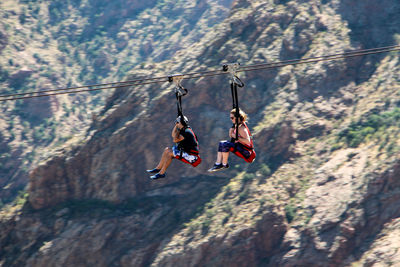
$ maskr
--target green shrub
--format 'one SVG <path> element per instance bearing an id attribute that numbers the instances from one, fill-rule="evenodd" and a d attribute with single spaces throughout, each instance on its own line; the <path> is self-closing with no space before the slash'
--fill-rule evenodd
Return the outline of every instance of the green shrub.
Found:
<path id="1" fill-rule="evenodd" d="M 358 154 L 356 153 L 350 153 L 346 155 L 348 156 L 347 157 L 348 161 L 352 160 L 352 158 L 353 158 Z"/>
<path id="2" fill-rule="evenodd" d="M 261 175 L 266 176 L 270 176 L 272 172 L 268 165 L 264 164 L 261 164 L 260 167 L 259 172 L 260 170 Z"/>
<path id="3" fill-rule="evenodd" d="M 398 149 L 395 148 L 397 148 L 397 144 L 396 142 L 392 142 L 386 147 L 386 151 L 389 156 L 393 155 L 398 152 Z"/>
<path id="4" fill-rule="evenodd" d="M 28 198 L 28 193 L 26 191 L 22 190 L 18 192 L 18 195 L 16 199 L 15 198 L 15 203 L 19 206 L 23 206 L 26 202 Z"/>
<path id="5" fill-rule="evenodd" d="M 250 181 L 253 180 L 254 176 L 254 174 L 250 173 L 245 173 L 242 178 L 242 182 L 245 184 Z"/>
<path id="6" fill-rule="evenodd" d="M 284 209 L 285 209 L 285 215 L 288 222 L 291 223 L 296 215 L 297 210 L 295 206 L 293 204 L 289 204 L 287 205 L 286 205 Z"/>
<path id="7" fill-rule="evenodd" d="M 240 204 L 241 203 L 249 197 L 249 191 L 250 190 L 246 189 L 240 193 L 239 196 L 238 201 L 237 199 L 237 204 Z"/>
<path id="8" fill-rule="evenodd" d="M 330 149 L 331 152 L 339 149 L 343 147 L 343 144 L 341 143 L 336 143 L 331 146 L 331 151 Z"/>
<path id="9" fill-rule="evenodd" d="M 231 186 L 227 185 L 224 190 L 224 193 L 223 198 L 225 199 L 229 197 L 232 193 L 232 189 Z"/>
<path id="10" fill-rule="evenodd" d="M 230 215 L 226 215 L 223 219 L 221 223 L 223 224 L 221 225 L 224 225 L 229 221 L 230 217 Z"/>
<path id="11" fill-rule="evenodd" d="M 201 223 L 201 229 L 203 233 L 207 232 L 208 231 L 210 226 L 212 222 L 212 218 L 206 217 Z"/>
<path id="12" fill-rule="evenodd" d="M 232 213 L 232 208 L 231 204 L 227 203 L 222 207 L 223 211 L 229 215 L 233 214 Z"/>
<path id="13" fill-rule="evenodd" d="M 23 6 L 20 14 L 19 17 L 19 21 L 22 25 L 23 24 L 26 22 L 26 16 L 27 18 L 26 13 L 26 8 L 24 7 Z"/>
<path id="14" fill-rule="evenodd" d="M 338 135 L 338 141 L 344 142 L 350 147 L 357 147 L 363 142 L 367 139 L 372 137 L 376 137 L 377 132 L 381 130 L 383 131 L 390 127 L 394 126 L 399 127 L 400 125 L 400 108 L 396 108 L 391 111 L 383 112 L 379 114 L 372 114 L 356 122 L 352 122 L 347 128 L 341 131 Z"/>

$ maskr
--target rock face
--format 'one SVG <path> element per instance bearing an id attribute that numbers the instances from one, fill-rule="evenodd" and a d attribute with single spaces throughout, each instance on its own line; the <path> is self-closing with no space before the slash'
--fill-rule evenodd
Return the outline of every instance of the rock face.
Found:
<path id="1" fill-rule="evenodd" d="M 7 46 L 8 42 L 8 38 L 6 34 L 1 30 L 0 31 L 0 51 L 4 49 Z"/>
<path id="2" fill-rule="evenodd" d="M 215 25 L 224 20 L 228 15 L 232 0 L 211 1 L 201 0 L 179 5 L 173 2 L 125 0 L 107 1 L 67 1 L 60 0 L 40 2 L 22 2 L 15 4 L 13 0 L 5 0 L 0 3 L 0 92 L 3 95 L 61 88 L 69 88 L 83 85 L 104 83 L 125 80 L 131 70 L 135 69 L 134 74 L 150 74 L 143 70 L 147 62 L 163 62 L 173 56 L 176 52 L 197 42 Z M 30 99 L 22 101 L 7 101 L 5 105 L 1 105 L 0 131 L 5 133 L 1 142 L 5 144 L 4 149 L 0 144 L 0 154 L 7 155 L 7 159 L 2 160 L 0 168 L 0 183 L 4 189 L 0 191 L 0 203 L 8 204 L 17 196 L 19 191 L 26 189 L 29 171 L 45 158 L 47 153 L 68 143 L 73 143 L 79 136 L 84 135 L 91 122 L 92 115 L 102 107 L 106 98 L 111 94 L 112 90 L 103 90 L 95 92 L 54 96 L 50 98 Z M 158 69 L 164 73 L 169 71 L 168 64 Z M 154 68 L 149 65 L 146 69 Z"/>
<path id="3" fill-rule="evenodd" d="M 5 265 L 50 266 L 67 266 L 71 265 L 96 266 L 347 266 L 358 263 L 369 266 L 385 256 L 387 266 L 397 260 L 400 244 L 395 244 L 400 208 L 400 165 L 398 136 L 400 63 L 397 54 L 385 54 L 366 57 L 240 73 L 247 86 L 239 91 L 241 107 L 249 113 L 258 158 L 253 164 L 247 165 L 235 158 L 230 158 L 231 170 L 217 176 L 205 175 L 207 168 L 214 163 L 217 141 L 223 139 L 229 127 L 228 113 L 231 106 L 228 78 L 219 76 L 183 82 L 190 92 L 183 99 L 183 108 L 199 138 L 203 163 L 195 169 L 177 162 L 168 169 L 167 179 L 155 182 L 148 179 L 144 169 L 154 167 L 164 148 L 171 144 L 170 133 L 176 113 L 173 91 L 169 85 L 117 89 L 94 119 L 84 139 L 73 147 L 60 151 L 31 172 L 28 201 L 21 210 L 8 216 L 2 215 L 0 231 L 0 262 Z M 360 30 L 360 24 L 381 25 L 387 21 L 384 15 L 368 16 L 374 5 L 373 1 L 242 1 L 234 1 L 229 17 L 191 46 L 181 50 L 165 65 L 175 61 L 172 72 L 192 72 L 228 61 L 241 61 L 250 64 L 344 52 L 351 49 L 393 44 L 400 28 L 392 27 L 378 38 Z M 399 9 L 400 4 L 394 1 L 382 1 L 382 11 L 398 25 L 399 18 L 393 18 L 392 12 Z M 159 65 L 152 65 L 151 71 L 136 69 L 149 77 L 163 71 Z"/>

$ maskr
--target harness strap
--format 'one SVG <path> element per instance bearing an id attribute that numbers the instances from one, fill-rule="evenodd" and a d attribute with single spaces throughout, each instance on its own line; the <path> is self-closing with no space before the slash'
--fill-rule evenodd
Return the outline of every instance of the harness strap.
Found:
<path id="1" fill-rule="evenodd" d="M 239 118 L 240 116 L 239 111 L 239 107 L 237 89 L 237 84 L 233 82 L 233 80 L 232 79 L 230 84 L 231 86 L 232 102 L 233 109 L 235 109 L 235 119 L 236 135 L 235 140 L 238 140 L 238 136 Z"/>
<path id="2" fill-rule="evenodd" d="M 190 130 L 194 137 L 196 142 L 196 146 L 197 150 L 193 150 L 195 149 L 190 150 L 190 154 L 191 153 L 195 155 L 198 155 L 199 153 L 199 144 L 197 136 L 192 129 L 193 128 L 188 127 L 189 131 Z"/>
<path id="3" fill-rule="evenodd" d="M 177 102 L 177 114 L 183 118 L 182 103 L 182 96 L 185 96 L 188 92 L 188 90 L 181 85 L 181 80 L 183 79 L 184 75 L 174 75 L 168 77 L 169 82 L 174 82 L 175 86 L 175 94 Z"/>
<path id="4" fill-rule="evenodd" d="M 228 71 L 231 75 L 231 82 L 230 80 L 231 88 L 232 100 L 233 104 L 232 105 L 235 110 L 235 117 L 236 131 L 236 135 L 235 140 L 238 140 L 239 138 L 238 134 L 239 124 L 240 115 L 239 110 L 239 105 L 237 87 L 244 87 L 244 84 L 236 74 L 237 70 L 238 69 L 240 64 L 238 63 L 230 63 L 232 64 L 227 64 L 223 65 L 223 71 Z"/>
<path id="5" fill-rule="evenodd" d="M 236 140 L 239 140 L 239 122 L 240 118 L 239 107 L 238 96 L 237 89 L 237 85 L 238 84 L 234 83 L 234 91 L 236 104 L 235 107 L 236 108 L 235 113 L 236 132 L 236 137 L 235 135 Z"/>
<path id="6" fill-rule="evenodd" d="M 245 122 L 241 123 L 244 125 L 248 132 L 250 137 L 250 145 L 245 144 L 239 141 L 239 142 L 246 150 L 250 150 L 249 151 L 254 149 L 253 141 L 253 137 L 246 123 Z M 236 147 L 235 149 L 234 147 L 232 152 L 236 152 Z"/>
<path id="7" fill-rule="evenodd" d="M 183 115 L 182 108 L 182 101 L 181 99 L 182 95 L 179 95 L 177 91 L 175 94 L 176 95 L 177 103 L 177 112 L 178 116 L 182 116 Z"/>
<path id="8" fill-rule="evenodd" d="M 254 149 L 253 141 L 253 137 L 246 123 L 244 121 L 243 124 L 247 130 L 249 134 L 250 138 L 250 146 L 242 143 L 243 146 L 249 149 Z"/>

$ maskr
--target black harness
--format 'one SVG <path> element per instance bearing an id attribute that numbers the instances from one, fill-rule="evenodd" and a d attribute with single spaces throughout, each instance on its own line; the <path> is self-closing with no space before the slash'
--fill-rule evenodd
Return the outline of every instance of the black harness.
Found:
<path id="1" fill-rule="evenodd" d="M 227 71 L 231 73 L 230 87 L 231 87 L 232 100 L 233 104 L 232 105 L 235 110 L 235 125 L 232 127 L 236 127 L 236 136 L 234 140 L 230 140 L 234 142 L 239 139 L 239 121 L 240 117 L 239 108 L 238 94 L 237 89 L 239 87 L 244 87 L 244 83 L 237 77 L 236 72 L 240 64 L 238 63 L 235 63 L 231 64 L 227 64 L 223 65 L 223 71 Z"/>
<path id="2" fill-rule="evenodd" d="M 249 163 L 253 162 L 256 156 L 256 154 L 254 150 L 252 136 L 249 129 L 244 121 L 242 123 L 249 133 L 251 142 L 249 146 L 239 142 L 242 147 L 250 153 L 250 157 L 246 157 L 240 153 L 237 149 L 235 141 L 239 140 L 239 122 L 240 118 L 239 105 L 237 87 L 244 87 L 244 83 L 240 80 L 236 74 L 237 70 L 239 67 L 239 63 L 234 63 L 230 64 L 223 65 L 223 71 L 230 72 L 231 76 L 230 84 L 232 97 L 232 105 L 235 110 L 235 123 L 232 128 L 236 128 L 236 134 L 235 138 L 232 138 L 230 142 L 235 143 L 235 146 L 231 148 L 230 152 L 231 151 L 238 156 L 242 158 Z"/>
<path id="3" fill-rule="evenodd" d="M 183 79 L 183 75 L 174 75 L 168 77 L 169 82 L 174 82 L 175 84 L 175 94 L 177 102 L 177 114 L 178 118 L 180 115 L 181 119 L 181 123 L 186 127 L 187 127 L 187 125 L 184 119 L 184 117 L 182 109 L 182 96 L 185 96 L 188 92 L 188 90 L 181 85 L 181 80 Z"/>
<path id="4" fill-rule="evenodd" d="M 198 156 L 199 155 L 198 146 L 198 140 L 196 135 L 189 125 L 187 125 L 186 121 L 185 121 L 182 109 L 182 97 L 188 94 L 188 90 L 181 85 L 181 80 L 182 80 L 184 76 L 182 75 L 174 75 L 168 77 L 169 82 L 174 82 L 175 84 L 175 93 L 177 104 L 177 116 L 181 118 L 181 122 L 184 127 L 181 130 L 181 132 L 187 130 L 185 129 L 189 129 L 193 135 L 196 143 L 196 147 L 187 152 L 190 154 Z M 182 147 L 178 143 L 178 148 L 180 151 L 180 159 L 182 159 L 182 155 L 183 151 Z"/>

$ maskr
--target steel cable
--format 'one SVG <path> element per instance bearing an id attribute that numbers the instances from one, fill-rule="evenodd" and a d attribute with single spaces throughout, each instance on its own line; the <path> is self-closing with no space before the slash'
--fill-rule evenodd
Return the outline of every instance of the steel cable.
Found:
<path id="1" fill-rule="evenodd" d="M 68 94 L 74 94 L 83 92 L 87 92 L 119 88 L 167 82 L 170 76 L 160 76 L 162 77 L 144 78 L 120 82 L 116 82 L 90 85 L 74 87 L 54 89 L 45 90 L 12 94 L 0 95 L 0 102 L 23 99 L 34 98 L 49 96 Z M 394 45 L 392 46 L 381 47 L 361 50 L 357 50 L 336 54 L 299 59 L 288 60 L 282 61 L 250 65 L 238 68 L 237 72 L 242 72 L 278 68 L 291 65 L 305 64 L 349 58 L 353 57 L 369 55 L 388 52 L 400 51 L 400 45 Z M 227 74 L 227 72 L 220 70 L 209 70 L 207 71 L 195 72 L 183 74 L 183 79 L 191 79 L 221 75 Z"/>

